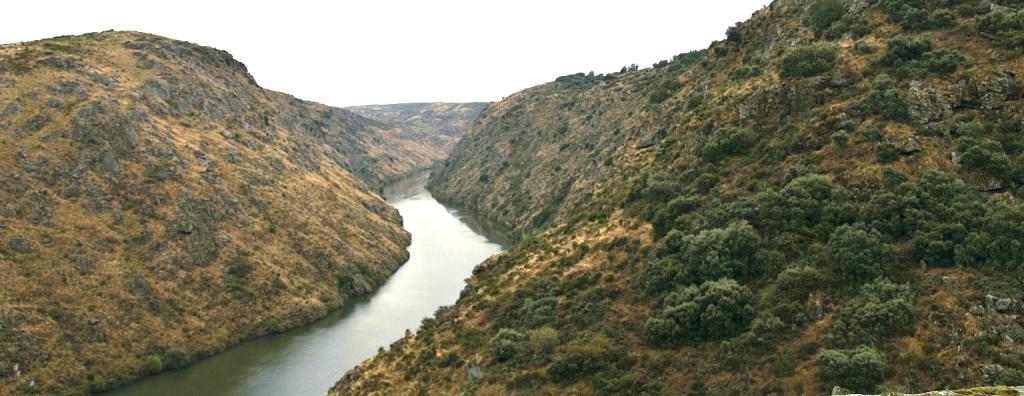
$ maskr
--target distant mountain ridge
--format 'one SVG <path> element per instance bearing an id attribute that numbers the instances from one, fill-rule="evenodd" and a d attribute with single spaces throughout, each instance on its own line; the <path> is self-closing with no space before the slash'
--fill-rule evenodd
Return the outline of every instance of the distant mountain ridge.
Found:
<path id="1" fill-rule="evenodd" d="M 345 108 L 364 117 L 382 122 L 380 126 L 395 134 L 433 148 L 436 152 L 428 160 L 440 161 L 445 159 L 462 136 L 473 126 L 486 103 L 435 103 L 412 103 L 357 106 Z"/>

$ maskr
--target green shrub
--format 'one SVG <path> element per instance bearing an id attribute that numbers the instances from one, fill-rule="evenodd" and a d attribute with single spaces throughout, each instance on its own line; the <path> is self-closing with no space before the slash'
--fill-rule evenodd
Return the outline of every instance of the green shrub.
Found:
<path id="1" fill-rule="evenodd" d="M 1024 372 L 1018 369 L 1012 368 L 1008 368 L 1002 372 L 999 377 L 999 384 L 1007 386 L 1020 386 L 1024 385 Z"/>
<path id="2" fill-rule="evenodd" d="M 701 205 L 699 199 L 693 196 L 679 196 L 669 201 L 667 205 L 656 211 L 654 219 L 652 222 L 655 238 L 660 238 L 667 234 L 673 227 L 676 221 L 679 217 L 696 209 Z"/>
<path id="3" fill-rule="evenodd" d="M 536 355 L 549 355 L 560 343 L 560 335 L 558 331 L 548 326 L 546 326 L 533 330 L 527 331 L 527 343 L 525 349 Z"/>
<path id="4" fill-rule="evenodd" d="M 684 239 L 680 252 L 681 259 L 690 274 L 687 278 L 697 282 L 705 280 L 713 280 L 722 277 L 743 277 L 751 275 L 753 271 L 753 258 L 759 243 L 759 237 L 751 226 L 744 221 L 729 224 L 725 229 L 718 229 L 704 230 L 694 236 L 690 236 Z"/>
<path id="5" fill-rule="evenodd" d="M 921 8 L 905 7 L 899 12 L 899 16 L 897 19 L 900 26 L 909 31 L 918 31 L 930 29 L 930 20 L 928 11 Z"/>
<path id="6" fill-rule="evenodd" d="M 876 144 L 874 149 L 878 162 L 883 163 L 890 163 L 899 159 L 899 149 L 896 144 L 888 141 L 884 141 Z"/>
<path id="7" fill-rule="evenodd" d="M 958 51 L 946 49 L 941 49 L 927 53 L 923 58 L 922 65 L 930 72 L 940 74 L 949 74 L 954 72 L 960 67 L 968 65 L 967 59 Z"/>
<path id="8" fill-rule="evenodd" d="M 881 63 L 894 69 L 897 75 L 908 78 L 919 78 L 928 73 L 948 74 L 954 72 L 960 67 L 968 65 L 967 59 L 958 51 L 947 49 L 934 50 L 931 42 L 925 39 L 918 39 L 906 36 L 897 36 L 887 41 L 887 49 Z"/>
<path id="9" fill-rule="evenodd" d="M 829 266 L 835 274 L 846 280 L 860 283 L 871 280 L 889 273 L 895 261 L 895 248 L 889 244 L 884 242 L 882 237 L 876 230 L 865 230 L 859 227 L 847 225 L 843 225 L 834 230 L 827 243 Z"/>
<path id="10" fill-rule="evenodd" d="M 758 194 L 756 214 L 753 220 L 759 229 L 780 233 L 785 232 L 810 233 L 811 229 L 823 225 L 821 221 L 823 210 L 833 194 L 832 182 L 826 177 L 821 175 L 812 174 L 798 177 L 789 182 L 785 187 L 778 191 L 766 191 Z"/>
<path id="11" fill-rule="evenodd" d="M 827 385 L 835 384 L 859 392 L 873 392 L 876 386 L 885 380 L 888 367 L 884 357 L 879 351 L 868 347 L 860 347 L 852 350 L 828 350 L 821 353 L 817 359 L 821 380 Z"/>
<path id="12" fill-rule="evenodd" d="M 597 334 L 586 340 L 576 341 L 564 346 L 557 351 L 553 360 L 546 370 L 549 376 L 557 382 L 569 382 L 581 377 L 593 374 L 617 363 L 625 358 L 627 352 L 623 346 L 616 345 L 606 336 L 602 334 Z"/>
<path id="13" fill-rule="evenodd" d="M 900 94 L 896 88 L 895 83 L 889 76 L 882 74 L 875 78 L 873 90 L 866 99 L 866 103 L 871 112 L 879 116 L 884 119 L 895 121 L 905 121 L 909 119 L 909 106 Z"/>
<path id="14" fill-rule="evenodd" d="M 759 76 L 763 74 L 764 68 L 762 65 L 754 64 L 756 65 L 745 65 L 738 67 L 730 72 L 730 78 L 736 80 L 743 80 Z"/>
<path id="15" fill-rule="evenodd" d="M 977 140 L 966 138 L 961 141 L 959 148 L 963 153 L 961 164 L 965 169 L 982 172 L 1003 180 L 1009 180 L 1012 175 L 1011 171 L 1012 167 L 1009 157 L 1004 153 L 1002 145 L 996 141 L 988 139 Z"/>
<path id="16" fill-rule="evenodd" d="M 860 54 L 869 54 L 874 53 L 878 51 L 878 47 L 874 44 L 864 41 L 857 41 L 853 46 L 853 51 Z"/>
<path id="17" fill-rule="evenodd" d="M 275 334 L 282 333 L 285 329 L 283 325 L 278 318 L 274 317 L 270 317 L 265 321 L 263 325 L 264 329 L 270 333 Z"/>
<path id="18" fill-rule="evenodd" d="M 829 28 L 834 22 L 838 21 L 847 14 L 847 10 L 840 0 L 819 0 L 811 5 L 808 11 L 807 17 L 804 23 L 819 32 L 823 32 Z"/>
<path id="19" fill-rule="evenodd" d="M 144 367 L 146 371 L 152 374 L 158 373 L 163 370 L 164 366 L 159 356 L 154 354 L 147 356 L 144 362 Z"/>
<path id="20" fill-rule="evenodd" d="M 966 236 L 962 244 L 956 246 L 956 255 L 958 263 L 976 268 L 981 267 L 987 267 L 997 269 L 1015 278 L 1017 282 L 1024 284 L 1024 205 L 1000 203 L 986 205 L 987 212 L 980 220 L 977 228 L 970 231 Z"/>
<path id="21" fill-rule="evenodd" d="M 1004 12 L 996 11 L 975 18 L 976 28 L 981 32 L 993 34 L 1024 30 L 1024 14 L 1020 13 L 1016 13 L 1008 14 Z"/>
<path id="22" fill-rule="evenodd" d="M 778 274 L 774 282 L 771 297 L 777 301 L 788 301 L 804 303 L 811 293 L 822 288 L 828 278 L 821 270 L 808 266 L 790 267 Z"/>
<path id="23" fill-rule="evenodd" d="M 841 346 L 851 346 L 863 344 L 874 344 L 889 339 L 913 333 L 916 320 L 915 298 L 908 285 L 895 284 L 885 279 L 881 279 L 864 285 L 857 296 L 849 301 L 843 308 L 836 313 L 833 321 L 829 324 L 827 338 L 832 345 Z"/>
<path id="24" fill-rule="evenodd" d="M 906 36 L 898 36 L 888 40 L 887 41 L 886 53 L 881 60 L 882 64 L 889 66 L 897 66 L 905 62 L 921 58 L 933 49 L 932 43 L 925 39 L 918 39 Z"/>
<path id="25" fill-rule="evenodd" d="M 929 24 L 931 29 L 947 29 L 956 26 L 956 16 L 948 10 L 936 10 L 929 18 Z"/>
<path id="26" fill-rule="evenodd" d="M 179 369 L 185 367 L 189 361 L 189 356 L 183 349 L 175 347 L 165 351 L 164 356 L 162 360 L 163 366 L 172 369 Z"/>
<path id="27" fill-rule="evenodd" d="M 841 130 L 833 133 L 831 137 L 834 144 L 840 147 L 846 148 L 849 138 L 849 133 Z"/>
<path id="28" fill-rule="evenodd" d="M 349 295 L 353 292 L 355 284 L 354 278 L 352 276 L 346 268 L 339 268 L 334 271 L 335 283 L 336 287 L 341 294 L 345 295 Z"/>
<path id="29" fill-rule="evenodd" d="M 489 344 L 489 350 L 493 359 L 498 362 L 503 362 L 511 360 L 518 355 L 520 348 L 520 343 L 526 339 L 526 336 L 512 329 L 502 328 L 498 332 L 491 340 Z"/>
<path id="30" fill-rule="evenodd" d="M 722 280 L 705 282 L 699 286 L 691 286 L 669 294 L 664 298 L 661 310 L 645 322 L 644 333 L 646 340 L 655 345 L 677 345 L 682 342 L 708 340 L 732 337 L 746 330 L 755 313 L 751 305 L 752 295 L 750 289 L 737 283 L 731 279 Z"/>
<path id="31" fill-rule="evenodd" d="M 672 96 L 677 91 L 682 87 L 682 83 L 673 78 L 665 81 L 650 94 L 649 101 L 652 103 L 660 103 Z"/>
<path id="32" fill-rule="evenodd" d="M 651 93 L 649 97 L 649 101 L 656 104 L 664 101 L 671 97 L 671 93 L 666 88 L 662 87 L 658 87 Z"/>
<path id="33" fill-rule="evenodd" d="M 796 48 L 791 50 L 783 57 L 780 67 L 780 76 L 784 78 L 796 77 L 797 78 L 814 76 L 832 70 L 838 57 L 838 51 L 835 46 L 818 44 L 814 45 Z"/>
<path id="34" fill-rule="evenodd" d="M 643 198 L 648 202 L 654 204 L 660 204 L 668 201 L 677 196 L 681 188 L 677 181 L 664 172 L 656 171 L 649 174 L 638 186 L 640 189 L 638 195 Z"/>
<path id="35" fill-rule="evenodd" d="M 243 253 L 238 253 L 231 257 L 225 264 L 223 271 L 224 276 L 226 277 L 238 279 L 244 279 L 253 271 L 253 266 L 248 258 L 248 255 Z"/>
<path id="36" fill-rule="evenodd" d="M 698 154 L 707 161 L 714 162 L 729 156 L 743 154 L 747 152 L 757 139 L 757 135 L 751 128 L 730 126 L 716 131 L 702 141 L 698 148 Z"/>
<path id="37" fill-rule="evenodd" d="M 645 269 L 644 280 L 648 290 L 654 292 L 670 289 L 678 284 L 695 284 L 724 277 L 750 277 L 754 272 L 754 257 L 759 241 L 759 237 L 751 226 L 743 220 L 729 224 L 726 228 L 705 230 L 695 235 L 684 235 L 678 231 L 674 230 L 661 240 L 655 250 L 655 258 Z"/>
<path id="38" fill-rule="evenodd" d="M 887 0 L 882 3 L 884 8 L 888 11 L 892 20 L 904 29 L 908 31 L 918 31 L 923 30 L 949 28 L 956 25 L 956 18 L 949 10 L 938 10 L 930 14 L 923 1 L 917 0 Z"/>
<path id="39" fill-rule="evenodd" d="M 756 346 L 764 346 L 773 345 L 784 337 L 788 327 L 781 319 L 771 314 L 765 316 L 756 318 L 751 322 L 749 334 L 748 342 Z"/>
<path id="40" fill-rule="evenodd" d="M 835 23 L 826 31 L 825 38 L 832 40 L 838 39 L 848 34 L 853 38 L 860 38 L 870 33 L 871 29 L 869 21 L 864 17 L 860 15 L 854 15 L 850 14 L 845 16 Z"/>

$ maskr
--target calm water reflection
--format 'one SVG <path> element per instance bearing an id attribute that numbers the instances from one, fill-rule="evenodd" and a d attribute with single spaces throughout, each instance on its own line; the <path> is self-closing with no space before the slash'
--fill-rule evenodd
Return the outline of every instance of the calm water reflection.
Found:
<path id="1" fill-rule="evenodd" d="M 384 189 L 385 198 L 403 215 L 404 226 L 412 235 L 409 260 L 383 285 L 371 295 L 352 302 L 342 309 L 311 325 L 282 334 L 250 341 L 184 369 L 155 376 L 129 386 L 105 394 L 109 396 L 214 395 L 322 395 L 349 369 L 375 354 L 379 347 L 386 346 L 402 336 L 406 329 L 415 330 L 423 318 L 432 315 L 438 307 L 454 303 L 475 265 L 506 247 L 508 239 L 494 228 L 440 204 L 424 189 L 428 174 L 424 173 L 392 184 Z"/>

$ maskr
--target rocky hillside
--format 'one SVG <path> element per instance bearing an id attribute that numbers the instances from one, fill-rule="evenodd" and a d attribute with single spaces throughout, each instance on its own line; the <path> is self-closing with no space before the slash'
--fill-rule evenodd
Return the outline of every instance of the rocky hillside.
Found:
<path id="1" fill-rule="evenodd" d="M 481 110 L 485 107 L 487 103 L 406 103 L 405 104 L 373 105 L 347 107 L 351 111 L 370 119 L 381 121 L 381 127 L 391 133 L 434 149 L 434 153 L 429 159 L 435 162 L 445 160 L 461 137 L 473 126 Z"/>
<path id="2" fill-rule="evenodd" d="M 1021 56 L 1024 52 L 1024 3 L 1008 0 L 778 0 L 727 31 L 726 38 L 699 52 L 682 54 L 643 70 L 629 67 L 610 75 L 572 75 L 520 92 L 489 106 L 432 180 L 430 187 L 440 198 L 464 204 L 519 231 L 524 238 L 512 249 L 479 265 L 459 301 L 378 356 L 346 374 L 332 394 L 560 394 L 819 395 L 839 386 L 855 392 L 917 392 L 995 384 L 1024 385 L 1024 114 Z"/>
<path id="3" fill-rule="evenodd" d="M 238 61 L 223 51 L 141 33 L 107 32 L 0 46 L 0 394 L 85 394 L 168 368 L 174 368 L 249 338 L 307 323 L 385 280 L 405 259 L 409 237 L 401 228 L 400 216 L 372 191 L 377 183 L 415 169 L 437 157 L 436 149 L 388 132 L 356 114 L 261 89 Z"/>

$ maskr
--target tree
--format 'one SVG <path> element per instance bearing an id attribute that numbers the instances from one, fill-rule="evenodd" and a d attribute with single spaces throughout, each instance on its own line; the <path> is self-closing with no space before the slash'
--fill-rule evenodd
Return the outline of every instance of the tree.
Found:
<path id="1" fill-rule="evenodd" d="M 872 348 L 862 346 L 852 350 L 828 350 L 821 353 L 817 359 L 821 379 L 828 384 L 836 384 L 860 392 L 873 392 L 876 386 L 885 380 L 888 368 L 884 356 L 878 351 Z"/>
<path id="2" fill-rule="evenodd" d="M 808 16 L 804 23 L 814 28 L 818 33 L 823 32 L 829 28 L 833 23 L 841 19 L 848 12 L 840 0 L 820 0 L 811 5 L 808 11 Z"/>
<path id="3" fill-rule="evenodd" d="M 164 366 L 159 356 L 154 354 L 155 355 L 150 355 L 145 359 L 144 366 L 147 371 L 152 374 L 158 373 L 163 370 Z"/>
<path id="4" fill-rule="evenodd" d="M 496 361 L 501 362 L 508 361 L 516 357 L 520 350 L 519 343 L 527 339 L 527 337 L 513 329 L 501 328 L 498 332 L 490 341 L 490 351 L 491 355 Z"/>
<path id="5" fill-rule="evenodd" d="M 895 85 L 895 81 L 887 75 L 883 74 L 875 78 L 873 90 L 866 99 L 867 107 L 875 114 L 884 119 L 896 121 L 906 121 L 909 117 L 909 107 L 907 103 L 900 94 Z"/>
<path id="6" fill-rule="evenodd" d="M 679 196 L 669 201 L 667 205 L 657 211 L 652 222 L 654 230 L 655 238 L 660 238 L 666 235 L 673 227 L 677 218 L 696 209 L 700 206 L 700 202 L 698 198 L 693 196 Z"/>
<path id="7" fill-rule="evenodd" d="M 863 286 L 858 295 L 846 304 L 835 316 L 833 322 L 829 325 L 827 338 L 832 345 L 841 346 L 850 346 L 862 344 L 872 344 L 891 338 L 913 333 L 916 317 L 915 298 L 908 285 L 895 284 L 883 278 Z"/>
<path id="8" fill-rule="evenodd" d="M 690 286 L 669 294 L 663 301 L 663 307 L 660 312 L 646 321 L 644 330 L 645 336 L 650 343 L 657 345 L 676 345 L 688 341 L 700 341 L 732 337 L 746 330 L 754 316 L 754 310 L 751 305 L 752 293 L 750 289 L 739 284 L 734 280 L 725 278 L 720 280 L 706 282 L 698 286 Z"/>
<path id="9" fill-rule="evenodd" d="M 728 156 L 743 154 L 747 152 L 757 139 L 757 135 L 751 128 L 731 126 L 716 131 L 701 142 L 698 148 L 698 154 L 707 161 L 711 162 L 715 162 Z"/>
<path id="10" fill-rule="evenodd" d="M 782 59 L 781 64 L 780 76 L 784 78 L 797 78 L 814 76 L 832 70 L 838 57 L 838 51 L 835 46 L 829 45 L 818 44 L 816 45 L 798 47 L 789 51 Z"/>
<path id="11" fill-rule="evenodd" d="M 906 36 L 898 36 L 886 41 L 887 47 L 886 52 L 881 61 L 883 65 L 892 66 L 898 66 L 908 61 L 919 59 L 932 50 L 933 46 L 931 42 L 925 39 L 918 39 Z"/>
<path id="12" fill-rule="evenodd" d="M 757 247 L 760 242 L 755 230 L 745 221 L 740 221 L 729 224 L 725 229 L 715 229 L 702 231 L 698 234 L 685 237 L 680 252 L 682 262 L 687 273 L 687 280 L 697 283 L 708 280 L 712 280 L 724 277 L 745 277 L 751 275 L 754 270 L 753 262 Z"/>
<path id="13" fill-rule="evenodd" d="M 165 367 L 172 369 L 178 369 L 184 367 L 188 364 L 189 358 L 188 354 L 181 348 L 173 347 L 175 348 L 170 348 L 164 353 L 163 362 Z"/>
<path id="14" fill-rule="evenodd" d="M 695 284 L 724 277 L 737 278 L 745 278 L 754 274 L 754 261 L 756 250 L 760 240 L 755 230 L 745 221 L 741 220 L 730 224 L 724 228 L 705 230 L 695 235 L 686 235 L 677 230 L 670 231 L 655 248 L 654 256 L 645 269 L 643 278 L 648 291 L 655 293 L 669 289 L 678 284 Z"/>
<path id="15" fill-rule="evenodd" d="M 810 228 L 820 224 L 822 212 L 833 194 L 833 184 L 826 176 L 811 174 L 795 178 L 779 191 L 769 191 L 759 194 L 757 198 L 757 214 L 754 220 L 757 224 L 759 229 L 766 229 L 781 233 L 785 231 L 804 232 L 810 232 Z"/>
<path id="16" fill-rule="evenodd" d="M 844 225 L 835 229 L 831 235 L 827 244 L 829 264 L 834 273 L 849 281 L 861 283 L 866 282 L 887 274 L 895 261 L 895 248 L 891 245 L 882 241 L 882 237 L 876 230 L 866 230 L 856 226 Z"/>
<path id="17" fill-rule="evenodd" d="M 899 159 L 899 149 L 895 143 L 884 141 L 876 144 L 875 148 L 875 152 L 878 162 L 883 163 L 891 163 Z"/>

